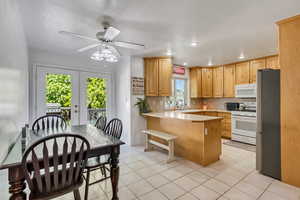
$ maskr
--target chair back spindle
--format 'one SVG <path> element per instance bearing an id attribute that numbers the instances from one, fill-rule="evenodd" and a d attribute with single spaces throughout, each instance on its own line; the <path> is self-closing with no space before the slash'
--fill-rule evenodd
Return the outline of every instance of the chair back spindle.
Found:
<path id="1" fill-rule="evenodd" d="M 28 183 L 29 188 L 33 194 L 43 195 L 52 193 L 56 193 L 77 184 L 81 184 L 83 171 L 87 161 L 87 155 L 90 149 L 90 144 L 85 138 L 79 135 L 69 134 L 57 134 L 45 137 L 32 144 L 25 152 L 22 159 L 22 165 L 27 183 Z"/>
<path id="2" fill-rule="evenodd" d="M 37 119 L 35 121 L 32 126 L 32 130 L 37 130 L 38 132 L 41 128 L 41 130 L 50 129 L 66 129 L 67 125 L 66 121 L 61 116 L 57 115 L 47 115 L 40 117 Z"/>
<path id="3" fill-rule="evenodd" d="M 100 116 L 97 120 L 95 124 L 95 128 L 96 127 L 99 129 L 104 131 L 106 126 L 107 120 L 106 116 Z"/>
<path id="4" fill-rule="evenodd" d="M 108 135 L 114 137 L 118 139 L 120 139 L 122 134 L 122 123 L 120 119 L 114 118 L 116 119 L 113 119 L 109 122 L 104 131 L 106 135 Z"/>

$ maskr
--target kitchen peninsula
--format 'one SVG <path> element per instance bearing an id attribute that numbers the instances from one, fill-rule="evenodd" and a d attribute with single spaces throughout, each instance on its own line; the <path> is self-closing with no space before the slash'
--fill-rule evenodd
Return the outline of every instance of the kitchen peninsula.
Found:
<path id="1" fill-rule="evenodd" d="M 187 114 L 183 112 L 177 111 L 169 111 L 167 112 L 162 112 L 148 113 L 144 114 L 147 120 L 147 129 L 159 131 L 174 135 L 178 137 L 175 142 L 175 155 L 180 156 L 184 158 L 202 165 L 205 166 L 218 161 L 221 154 L 221 122 L 222 118 L 220 117 L 207 116 L 194 114 Z M 162 143 L 164 142 L 156 138 L 152 138 L 152 139 Z"/>

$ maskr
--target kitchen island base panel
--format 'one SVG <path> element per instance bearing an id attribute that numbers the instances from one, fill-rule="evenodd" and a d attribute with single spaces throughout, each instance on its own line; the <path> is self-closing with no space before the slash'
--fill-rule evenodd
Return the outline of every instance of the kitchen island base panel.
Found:
<path id="1" fill-rule="evenodd" d="M 219 160 L 221 153 L 221 120 L 199 121 L 194 121 L 175 119 L 161 118 L 151 117 L 147 117 L 147 129 L 155 130 L 178 136 L 178 137 L 175 141 L 175 155 L 179 156 L 204 166 L 206 166 Z M 151 135 L 151 139 L 161 143 L 166 144 L 166 142 Z"/>

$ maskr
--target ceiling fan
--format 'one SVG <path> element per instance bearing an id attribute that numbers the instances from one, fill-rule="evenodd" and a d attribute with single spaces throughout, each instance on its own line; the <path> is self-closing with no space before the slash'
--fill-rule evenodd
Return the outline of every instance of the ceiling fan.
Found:
<path id="1" fill-rule="evenodd" d="M 108 23 L 104 23 L 104 31 L 96 33 L 96 38 L 94 38 L 79 34 L 66 31 L 59 31 L 60 34 L 67 35 L 76 38 L 83 39 L 96 42 L 95 44 L 92 44 L 77 50 L 78 52 L 82 52 L 86 51 L 90 49 L 97 48 L 96 52 L 92 54 L 91 59 L 99 61 L 116 62 L 118 61 L 118 59 L 121 55 L 116 47 L 120 47 L 139 50 L 144 48 L 146 47 L 142 44 L 136 44 L 138 43 L 119 41 L 115 40 L 116 37 L 120 34 L 120 30 L 114 27 L 109 25 Z"/>

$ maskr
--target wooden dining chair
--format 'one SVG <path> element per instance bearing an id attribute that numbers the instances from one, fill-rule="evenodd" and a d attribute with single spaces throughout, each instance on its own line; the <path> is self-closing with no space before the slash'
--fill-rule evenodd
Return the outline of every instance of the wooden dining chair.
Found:
<path id="1" fill-rule="evenodd" d="M 107 135 L 120 139 L 121 137 L 123 126 L 121 120 L 117 118 L 115 118 L 111 120 L 105 128 L 104 133 Z"/>
<path id="2" fill-rule="evenodd" d="M 46 116 L 42 116 L 35 120 L 32 126 L 32 130 L 37 130 L 37 131 L 41 129 L 43 130 L 48 129 L 59 129 L 57 128 L 65 129 L 67 126 L 67 124 L 63 117 L 62 117 L 58 115 L 44 115 Z"/>
<path id="3" fill-rule="evenodd" d="M 85 200 L 88 200 L 88 196 L 89 186 L 103 181 L 109 178 L 106 173 L 107 172 L 105 171 L 110 169 L 105 166 L 109 164 L 110 155 L 108 154 L 102 156 L 88 159 L 88 161 L 86 167 L 86 175 L 85 179 L 86 181 L 85 196 Z M 115 118 L 111 120 L 105 128 L 104 130 L 104 134 L 115 138 L 120 139 L 122 134 L 122 123 L 120 119 Z M 90 182 L 90 173 L 96 170 L 100 170 L 102 175 L 105 177 L 103 178 L 95 181 L 91 183 Z"/>
<path id="4" fill-rule="evenodd" d="M 83 136 L 72 134 L 57 134 L 45 137 L 35 142 L 24 152 L 22 160 L 22 165 L 24 172 L 25 178 L 30 190 L 29 200 L 45 200 L 52 199 L 67 193 L 73 192 L 75 200 L 80 200 L 79 188 L 83 182 L 83 178 L 82 174 L 86 164 L 90 148 L 90 144 Z"/>
<path id="5" fill-rule="evenodd" d="M 107 119 L 106 116 L 100 116 L 97 120 L 95 124 L 95 128 L 96 127 L 99 129 L 104 131 L 106 126 Z"/>

